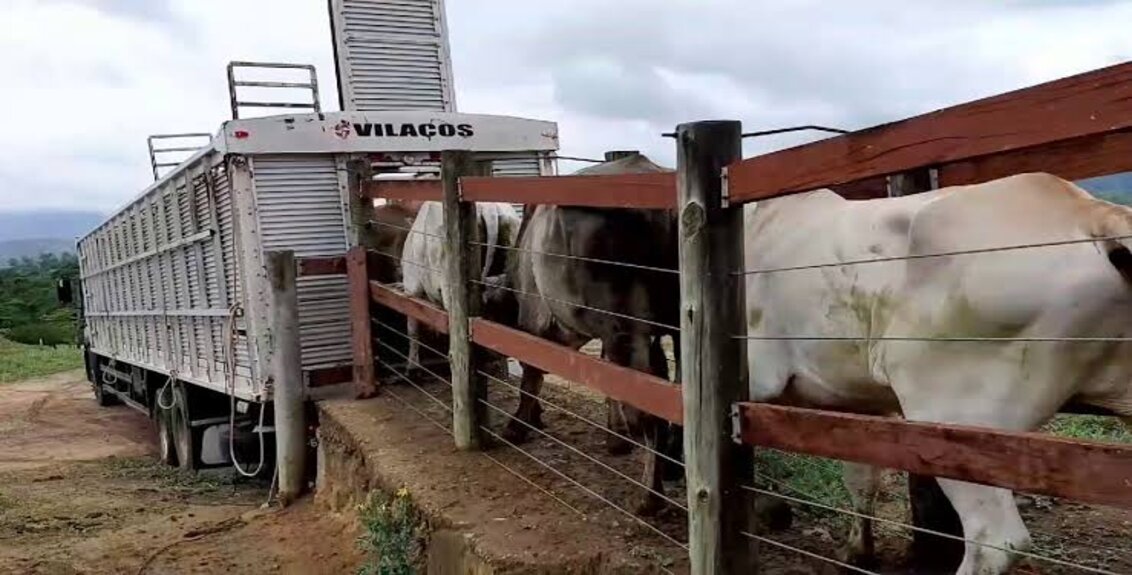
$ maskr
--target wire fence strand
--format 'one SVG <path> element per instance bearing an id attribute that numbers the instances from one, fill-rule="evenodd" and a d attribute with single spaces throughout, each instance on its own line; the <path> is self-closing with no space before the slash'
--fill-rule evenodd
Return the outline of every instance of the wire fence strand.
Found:
<path id="1" fill-rule="evenodd" d="M 578 515 L 584 518 L 585 514 L 580 510 L 567 502 L 549 490 L 539 485 L 488 453 L 482 452 L 478 452 L 487 459 L 507 472 L 535 488 L 552 499 Z M 451 429 L 428 415 L 408 401 L 391 390 L 386 389 L 387 393 L 408 408 L 415 412 L 421 417 L 439 428 L 447 434 L 451 434 Z"/>
<path id="2" fill-rule="evenodd" d="M 478 399 L 481 403 L 511 420 L 520 423 L 525 427 L 578 455 L 609 472 L 662 499 L 666 502 L 686 512 L 686 506 L 649 486 L 571 445 L 555 436 L 524 421 L 505 410 L 498 407 L 482 399 Z"/>
<path id="3" fill-rule="evenodd" d="M 495 247 L 501 249 L 526 253 L 534 255 L 538 255 L 592 263 L 624 267 L 641 270 L 677 275 L 679 275 L 679 270 L 674 269 L 657 267 L 605 259 L 585 257 L 566 254 L 559 254 L 521 248 L 514 246 L 497 245 L 493 246 L 486 243 L 474 241 L 469 241 L 468 244 L 484 247 Z"/>
<path id="4" fill-rule="evenodd" d="M 436 269 L 416 262 L 412 262 L 391 254 L 377 250 L 372 249 L 368 249 L 367 252 L 377 254 L 394 260 L 402 264 L 406 264 L 421 268 L 434 273 L 440 274 L 444 274 L 445 272 Z"/>
<path id="5" fill-rule="evenodd" d="M 538 400 L 543 404 L 563 413 L 573 417 L 596 428 L 626 441 L 634 445 L 650 452 L 684 469 L 685 464 L 678 460 L 646 445 L 628 436 L 611 429 L 586 417 L 561 406 L 542 397 L 524 390 L 510 382 L 505 381 L 486 372 L 477 370 L 480 375 L 497 382 L 515 391 L 519 394 Z"/>
<path id="6" fill-rule="evenodd" d="M 744 276 L 839 267 L 935 258 L 970 255 L 1068 245 L 1109 241 L 1117 241 L 1132 238 L 1132 234 L 1127 235 L 1107 236 L 1093 238 L 1030 243 L 996 247 L 922 254 L 851 260 L 818 264 L 791 266 L 738 271 L 734 275 Z"/>
<path id="7" fill-rule="evenodd" d="M 745 531 L 740 531 L 741 534 L 751 539 L 815 559 L 858 573 L 862 573 L 868 575 L 880 575 L 878 572 L 867 570 L 838 560 L 815 553 L 787 544 L 783 543 Z"/>
<path id="8" fill-rule="evenodd" d="M 420 340 L 413 338 L 407 334 L 375 318 L 371 318 L 371 322 L 388 331 L 410 342 L 414 341 L 422 348 L 444 359 L 448 359 L 447 353 L 439 351 Z"/>
<path id="9" fill-rule="evenodd" d="M 611 507 L 675 545 L 686 551 L 688 550 L 688 546 L 629 511 L 620 506 L 568 475 L 542 460 L 496 433 L 486 426 L 481 426 L 482 430 L 497 440 L 509 446 L 549 471 L 570 483 L 584 492 Z"/>
<path id="10" fill-rule="evenodd" d="M 582 304 L 567 301 L 554 298 L 540 294 L 535 294 L 497 284 L 485 282 L 480 280 L 472 279 L 471 282 L 487 287 L 492 287 L 501 289 L 530 297 L 534 297 L 599 313 L 634 321 L 653 326 L 662 328 L 676 332 L 680 331 L 679 327 L 633 316 L 596 308 Z"/>
<path id="11" fill-rule="evenodd" d="M 1107 575 L 1118 575 L 1113 572 L 1097 568 L 1024 551 L 1017 550 L 925 528 L 915 526 L 898 521 L 865 514 L 857 511 L 824 504 L 816 501 L 811 501 L 751 486 L 741 485 L 742 490 L 777 498 L 797 503 L 820 508 L 825 510 L 875 521 L 901 528 L 971 544 L 1032 559 L 1056 564 L 1067 567 L 1089 572 Z"/>
<path id="12" fill-rule="evenodd" d="M 391 346 L 379 340 L 375 342 L 387 349 L 406 361 L 410 365 L 414 365 L 422 370 L 429 375 L 451 387 L 453 382 L 437 374 L 433 371 L 417 361 L 413 361 L 403 354 Z"/>
<path id="13" fill-rule="evenodd" d="M 411 228 L 385 222 L 374 220 L 369 220 L 369 223 L 381 226 L 399 230 L 414 234 L 422 235 L 444 241 L 448 241 L 446 237 L 441 235 L 431 233 L 420 230 L 415 230 Z"/>
<path id="14" fill-rule="evenodd" d="M 437 397 L 415 383 L 405 375 L 393 368 L 390 364 L 378 360 L 377 363 L 389 370 L 437 404 L 448 412 L 452 413 L 452 408 L 442 400 Z"/>

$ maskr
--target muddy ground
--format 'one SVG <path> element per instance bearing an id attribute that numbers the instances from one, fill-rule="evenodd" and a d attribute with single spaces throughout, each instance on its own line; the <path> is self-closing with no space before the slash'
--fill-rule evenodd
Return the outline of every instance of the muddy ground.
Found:
<path id="1" fill-rule="evenodd" d="M 39 574 L 120 573 L 179 574 L 244 573 L 353 573 L 363 560 L 354 543 L 353 515 L 342 516 L 314 507 L 309 497 L 289 509 L 261 508 L 268 495 L 269 482 L 238 479 L 229 471 L 188 474 L 159 464 L 155 459 L 154 430 L 148 418 L 126 407 L 99 408 L 81 372 L 72 372 L 0 387 L 0 573 Z"/>

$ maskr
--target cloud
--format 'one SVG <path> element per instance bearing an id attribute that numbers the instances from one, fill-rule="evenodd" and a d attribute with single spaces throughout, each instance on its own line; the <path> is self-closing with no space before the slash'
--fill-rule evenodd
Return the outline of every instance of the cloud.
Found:
<path id="1" fill-rule="evenodd" d="M 992 3 L 979 0 L 873 1 L 844 3 L 804 0 L 754 3 L 747 0 L 575 0 L 559 2 L 448 0 L 447 7 L 459 110 L 555 120 L 559 123 L 563 154 L 596 157 L 608 149 L 640 149 L 665 165 L 674 166 L 674 144 L 660 135 L 681 122 L 699 119 L 739 119 L 750 130 L 809 123 L 859 128 L 1131 59 L 1132 41 L 1123 24 L 1132 20 L 1132 4 L 1112 1 L 1022 0 Z M 224 67 L 231 60 L 310 62 L 319 68 L 324 108 L 337 109 L 326 2 L 317 0 L 8 0 L 0 3 L 0 75 L 12 89 L 0 90 L 0 106 L 9 113 L 0 136 L 0 209 L 70 207 L 108 210 L 132 198 L 150 182 L 145 137 L 153 132 L 214 131 L 229 114 Z M 825 136 L 819 134 L 792 134 L 746 142 L 747 155 Z"/>

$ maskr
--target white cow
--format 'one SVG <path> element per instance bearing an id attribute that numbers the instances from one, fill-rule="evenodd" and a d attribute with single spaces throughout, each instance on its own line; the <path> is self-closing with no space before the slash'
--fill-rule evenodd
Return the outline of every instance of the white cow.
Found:
<path id="1" fill-rule="evenodd" d="M 855 337 L 860 341 L 748 339 L 750 388 L 752 399 L 871 414 L 902 414 L 906 419 L 1018 430 L 1036 430 L 1070 400 L 1104 409 L 1132 421 L 1132 346 L 1124 342 L 966 342 L 885 340 L 902 337 L 1071 338 L 1132 336 L 1132 240 L 1103 238 L 1132 235 L 1132 209 L 1096 199 L 1075 185 L 1048 174 L 1035 173 L 897 198 L 850 202 L 825 189 L 745 206 L 745 267 L 746 271 L 893 257 L 912 256 L 1046 242 L 1096 240 L 1057 246 L 746 275 L 747 329 L 751 337 Z M 966 538 L 1000 548 L 1026 550 L 1031 542 L 1010 491 L 941 478 L 937 480 L 960 516 Z M 958 574 L 1000 574 L 1010 568 L 1014 555 L 968 542 Z M 871 515 L 876 476 L 868 466 L 847 465 L 845 481 L 858 510 Z M 850 538 L 851 555 L 872 552 L 868 523 L 857 524 Z"/>
<path id="2" fill-rule="evenodd" d="M 445 277 L 448 256 L 444 238 L 446 236 L 443 209 L 441 202 L 431 201 L 423 203 L 416 217 L 403 247 L 401 264 L 405 294 L 428 300 L 447 310 L 449 303 L 449 295 Z M 506 203 L 478 202 L 476 206 L 481 242 L 487 245 L 479 246 L 483 265 L 480 280 L 504 274 L 507 257 L 498 246 L 514 246 L 521 220 L 513 206 Z M 410 369 L 419 364 L 419 326 L 416 320 L 408 318 L 407 329 L 410 340 L 409 357 Z M 473 249 L 472 245 L 464 249 Z"/>

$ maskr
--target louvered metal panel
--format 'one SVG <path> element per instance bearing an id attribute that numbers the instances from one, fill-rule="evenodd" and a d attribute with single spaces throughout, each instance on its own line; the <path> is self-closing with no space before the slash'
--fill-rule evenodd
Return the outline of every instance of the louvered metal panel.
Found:
<path id="1" fill-rule="evenodd" d="M 330 0 L 332 32 L 335 42 L 341 103 L 344 110 L 423 110 L 456 111 L 451 80 L 452 76 L 442 0 Z"/>
<path id="2" fill-rule="evenodd" d="M 296 257 L 309 257 L 343 255 L 348 248 L 347 227 L 337 161 L 332 155 L 310 155 L 296 156 L 282 155 L 278 156 L 254 156 L 252 160 L 260 241 L 264 251 L 293 250 Z M 349 308 L 346 277 L 342 276 L 302 277 L 297 282 L 302 363 L 304 369 L 340 365 L 350 362 L 351 357 Z"/>
<path id="3" fill-rule="evenodd" d="M 492 175 L 496 177 L 532 176 L 551 175 L 543 166 L 548 160 L 540 154 L 533 152 L 522 152 L 520 153 L 495 154 L 483 156 L 492 161 Z M 512 204 L 521 217 L 522 216 L 523 204 Z"/>

